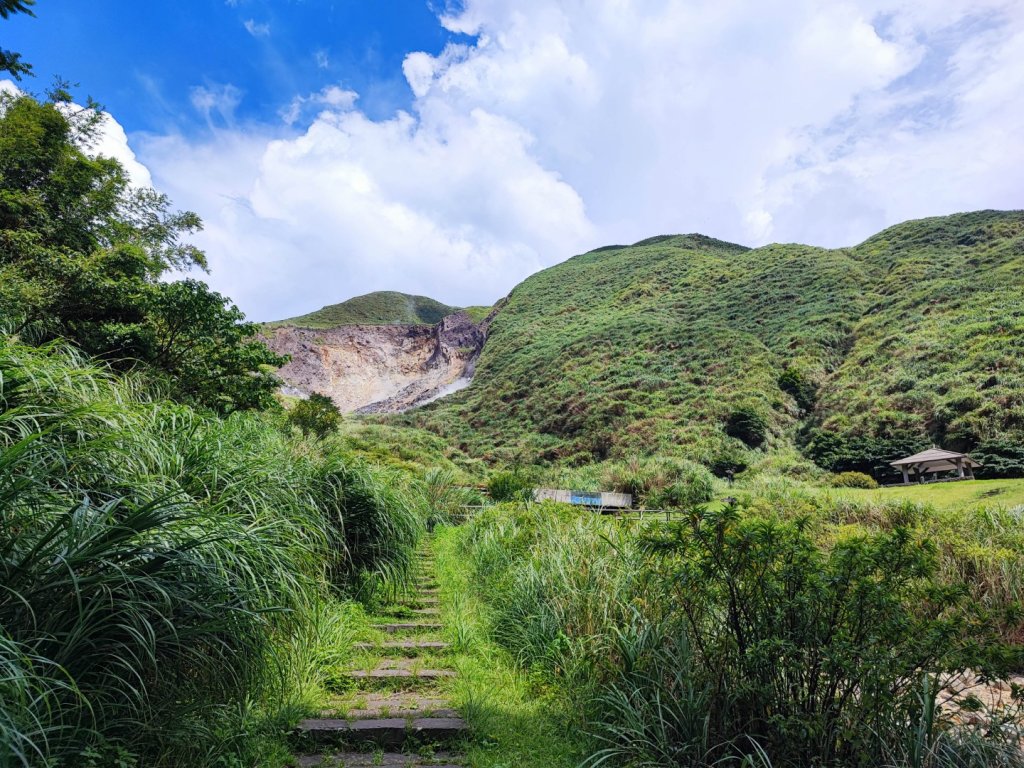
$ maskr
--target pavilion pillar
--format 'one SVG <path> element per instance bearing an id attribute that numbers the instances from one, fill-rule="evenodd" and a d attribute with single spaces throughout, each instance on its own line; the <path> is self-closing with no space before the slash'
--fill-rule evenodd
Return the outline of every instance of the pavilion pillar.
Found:
<path id="1" fill-rule="evenodd" d="M 965 477 L 963 457 L 958 457 L 956 460 L 956 465 L 959 479 L 963 479 Z"/>
<path id="2" fill-rule="evenodd" d="M 902 473 L 903 477 L 903 485 L 909 485 L 910 483 L 909 478 L 908 471 L 906 466 L 901 466 Z"/>

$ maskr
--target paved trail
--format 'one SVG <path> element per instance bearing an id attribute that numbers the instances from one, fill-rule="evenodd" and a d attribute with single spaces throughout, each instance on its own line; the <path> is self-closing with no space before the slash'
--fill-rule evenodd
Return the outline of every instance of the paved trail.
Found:
<path id="1" fill-rule="evenodd" d="M 302 721 L 298 730 L 306 750 L 295 759 L 299 766 L 322 766 L 326 768 L 356 768 L 364 766 L 456 768 L 464 765 L 457 748 L 467 735 L 467 725 L 444 694 L 445 684 L 457 674 L 446 665 L 448 646 L 441 638 L 440 610 L 431 543 L 429 538 L 419 550 L 414 591 L 393 615 L 378 617 L 379 641 L 357 644 L 360 657 L 347 674 L 346 693 L 333 698 L 330 709 L 317 718 Z"/>

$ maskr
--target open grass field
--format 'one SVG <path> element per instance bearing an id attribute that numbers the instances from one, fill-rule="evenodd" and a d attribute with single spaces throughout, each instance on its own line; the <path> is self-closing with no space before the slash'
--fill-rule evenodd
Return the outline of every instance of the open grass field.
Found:
<path id="1" fill-rule="evenodd" d="M 1024 505 L 1024 479 L 999 479 L 889 487 L 874 490 L 856 489 L 829 489 L 822 492 L 837 498 L 843 498 L 859 501 L 882 502 L 904 499 L 927 504 L 941 510 L 964 510 L 985 506 L 999 506 L 1010 508 Z"/>

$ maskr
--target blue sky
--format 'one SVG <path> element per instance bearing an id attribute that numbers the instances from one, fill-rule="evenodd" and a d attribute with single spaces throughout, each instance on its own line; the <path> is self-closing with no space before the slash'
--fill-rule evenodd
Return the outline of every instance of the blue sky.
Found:
<path id="1" fill-rule="evenodd" d="M 825 247 L 849 246 L 903 220 L 985 208 L 1024 209 L 1024 1 L 1008 0 L 466 0 L 451 6 L 417 0 L 204 0 L 200 2 L 38 0 L 38 18 L 0 22 L 1 45 L 22 52 L 40 74 L 28 87 L 43 88 L 55 72 L 79 83 L 110 110 L 106 135 L 95 151 L 122 159 L 139 184 L 152 184 L 206 222 L 195 243 L 207 251 L 211 282 L 257 321 L 289 317 L 372 290 L 400 290 L 459 305 L 492 303 L 533 272 L 595 247 L 669 233 L 697 232 L 748 245 L 795 241 Z"/>
<path id="2" fill-rule="evenodd" d="M 196 130 L 205 120 L 190 105 L 191 87 L 231 84 L 242 93 L 235 115 L 239 121 L 270 120 L 298 93 L 309 93 L 338 82 L 361 93 L 361 106 L 371 117 L 384 117 L 410 104 L 411 95 L 400 65 L 411 49 L 438 53 L 454 35 L 441 27 L 435 14 L 423 0 L 247 0 L 193 0 L 187 3 L 162 0 L 39 0 L 35 19 L 17 15 L 4 24 L 4 42 L 34 64 L 38 76 L 27 86 L 38 90 L 58 75 L 82 85 L 75 93 L 91 95 L 105 105 L 128 131 Z"/>

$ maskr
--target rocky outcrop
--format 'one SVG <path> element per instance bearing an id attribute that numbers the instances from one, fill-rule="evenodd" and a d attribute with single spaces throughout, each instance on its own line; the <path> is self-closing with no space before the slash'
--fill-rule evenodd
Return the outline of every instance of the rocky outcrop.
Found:
<path id="1" fill-rule="evenodd" d="M 267 345 L 279 354 L 288 354 L 291 359 L 278 373 L 286 385 L 285 392 L 302 396 L 315 392 L 330 396 L 343 412 L 379 413 L 400 412 L 451 393 L 469 385 L 476 362 L 483 347 L 494 312 L 481 322 L 475 323 L 466 312 L 460 311 L 443 318 L 437 325 L 350 325 L 327 329 L 280 327 L 266 331 Z"/>

